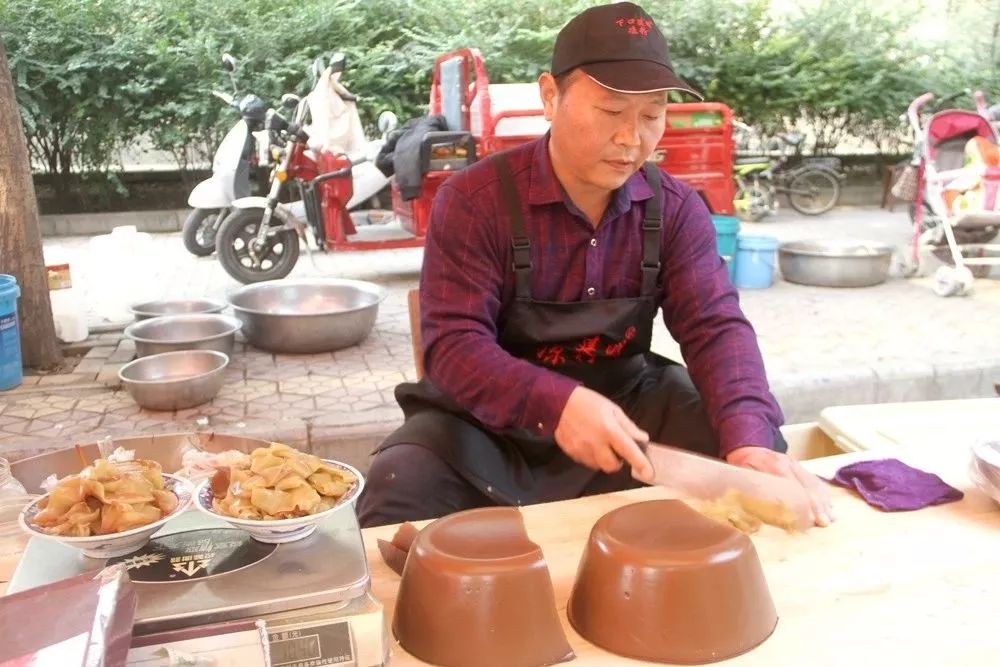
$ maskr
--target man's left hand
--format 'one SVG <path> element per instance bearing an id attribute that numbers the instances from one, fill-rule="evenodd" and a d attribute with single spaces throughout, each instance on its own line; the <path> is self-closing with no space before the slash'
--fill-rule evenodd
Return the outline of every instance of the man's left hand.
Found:
<path id="1" fill-rule="evenodd" d="M 756 470 L 795 480 L 803 486 L 809 498 L 816 524 L 820 526 L 827 526 L 834 520 L 830 495 L 822 481 L 817 477 L 803 468 L 798 462 L 787 455 L 768 448 L 756 446 L 745 446 L 733 450 L 725 458 L 731 464 Z"/>

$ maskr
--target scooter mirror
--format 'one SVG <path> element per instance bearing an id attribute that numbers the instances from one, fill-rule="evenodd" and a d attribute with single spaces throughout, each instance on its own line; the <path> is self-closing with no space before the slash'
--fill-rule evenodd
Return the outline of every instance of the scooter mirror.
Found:
<path id="1" fill-rule="evenodd" d="M 332 55 L 329 61 L 328 65 L 331 69 L 333 73 L 342 72 L 346 69 L 346 53 L 338 52 Z"/>
<path id="2" fill-rule="evenodd" d="M 320 79 L 323 73 L 325 67 L 322 58 L 316 58 L 313 62 L 311 69 L 311 73 L 312 81 L 314 86 Z"/>
<path id="3" fill-rule="evenodd" d="M 295 112 L 295 123 L 301 126 L 311 124 L 311 110 L 309 104 L 308 98 L 302 100 L 297 106 Z"/>
<path id="4" fill-rule="evenodd" d="M 281 104 L 283 108 L 289 109 L 293 109 L 300 103 L 301 99 L 299 96 L 289 93 L 287 93 L 281 96 Z"/>
<path id="5" fill-rule="evenodd" d="M 383 136 L 394 130 L 398 125 L 398 117 L 391 111 L 384 111 L 379 114 L 377 121 L 377 124 L 379 131 Z"/>
<path id="6" fill-rule="evenodd" d="M 231 73 L 235 72 L 237 65 L 236 61 L 234 57 L 228 53 L 224 53 L 222 57 L 222 66 L 225 71 Z"/>

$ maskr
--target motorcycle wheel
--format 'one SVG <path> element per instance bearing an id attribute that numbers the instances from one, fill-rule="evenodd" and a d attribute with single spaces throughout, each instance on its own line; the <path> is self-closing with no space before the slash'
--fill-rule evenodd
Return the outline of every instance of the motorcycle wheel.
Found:
<path id="1" fill-rule="evenodd" d="M 789 202 L 793 209 L 804 215 L 819 215 L 829 211 L 834 207 L 839 199 L 840 191 L 840 184 L 838 178 L 832 173 L 824 169 L 806 169 L 795 176 L 789 184 Z"/>
<path id="2" fill-rule="evenodd" d="M 273 236 L 268 237 L 261 262 L 256 267 L 250 252 L 250 245 L 254 240 L 263 215 L 263 208 L 238 209 L 225 219 L 217 233 L 216 248 L 221 265 L 230 276 L 244 284 L 280 279 L 286 277 L 294 267 L 299 257 L 299 239 L 294 230 L 284 230 Z"/>
<path id="3" fill-rule="evenodd" d="M 1000 232 L 1000 227 L 986 227 L 978 229 L 967 229 L 957 228 L 953 229 L 957 244 L 962 245 L 986 244 L 993 240 Z M 931 229 L 939 226 L 942 222 L 926 202 L 924 202 L 922 224 L 924 230 Z M 912 224 L 916 224 L 916 203 L 910 202 L 908 208 L 909 216 Z M 937 245 L 948 245 L 946 240 L 943 236 Z"/>
<path id="4" fill-rule="evenodd" d="M 182 239 L 185 247 L 191 254 L 200 257 L 208 256 L 215 252 L 215 239 L 223 209 L 203 209 L 197 208 L 192 210 L 182 226 Z"/>

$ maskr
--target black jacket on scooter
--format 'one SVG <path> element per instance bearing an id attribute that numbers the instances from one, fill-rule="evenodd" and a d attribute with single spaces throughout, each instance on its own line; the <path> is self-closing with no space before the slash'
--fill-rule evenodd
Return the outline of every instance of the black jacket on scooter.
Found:
<path id="1" fill-rule="evenodd" d="M 432 115 L 410 119 L 399 128 L 388 134 L 384 145 L 377 156 L 375 162 L 376 167 L 388 177 L 395 175 L 402 200 L 411 200 L 420 196 L 422 182 L 421 145 L 426 134 L 433 131 L 444 131 L 448 129 L 444 115 Z"/>

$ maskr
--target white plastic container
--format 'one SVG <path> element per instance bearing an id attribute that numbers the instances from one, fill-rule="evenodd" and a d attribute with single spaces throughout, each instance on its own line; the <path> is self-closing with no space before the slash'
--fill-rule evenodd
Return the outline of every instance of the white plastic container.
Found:
<path id="1" fill-rule="evenodd" d="M 87 260 L 88 287 L 94 301 L 92 305 L 99 321 L 114 323 L 131 321 L 133 317 L 128 308 L 131 304 L 152 298 L 148 292 L 148 265 L 153 252 L 152 235 L 137 231 L 135 226 L 115 227 L 111 233 L 94 237 L 88 243 Z"/>
<path id="2" fill-rule="evenodd" d="M 70 258 L 60 246 L 53 246 L 45 249 L 44 254 L 48 279 L 49 293 L 56 334 L 61 341 L 68 343 L 80 342 L 87 339 L 89 332 L 86 303 L 82 288 L 74 286 Z"/>

